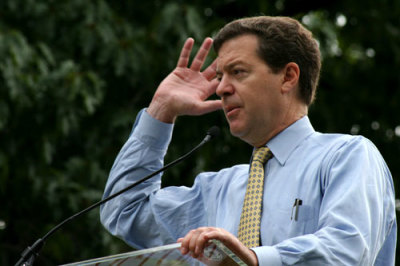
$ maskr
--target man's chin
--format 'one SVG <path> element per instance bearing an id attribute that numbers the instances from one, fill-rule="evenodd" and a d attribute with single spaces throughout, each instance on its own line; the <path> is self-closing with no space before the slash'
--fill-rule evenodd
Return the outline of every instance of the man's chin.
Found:
<path id="1" fill-rule="evenodd" d="M 244 134 L 243 131 L 243 129 L 237 126 L 230 124 L 230 129 L 231 135 L 236 136 L 234 137 L 242 138 Z"/>

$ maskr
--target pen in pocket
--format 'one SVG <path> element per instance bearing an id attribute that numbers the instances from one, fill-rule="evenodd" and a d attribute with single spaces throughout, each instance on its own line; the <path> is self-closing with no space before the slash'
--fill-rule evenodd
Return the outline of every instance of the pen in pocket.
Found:
<path id="1" fill-rule="evenodd" d="M 292 208 L 291 219 L 292 221 L 293 217 L 293 211 L 295 212 L 294 215 L 294 220 L 296 221 L 298 220 L 298 216 L 299 206 L 303 205 L 302 204 L 302 200 L 298 198 L 296 198 Z"/>

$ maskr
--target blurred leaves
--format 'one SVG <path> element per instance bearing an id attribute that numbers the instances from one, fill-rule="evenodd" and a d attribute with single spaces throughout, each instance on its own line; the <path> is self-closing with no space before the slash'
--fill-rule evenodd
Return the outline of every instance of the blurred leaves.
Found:
<path id="1" fill-rule="evenodd" d="M 400 122 L 398 116 L 400 97 L 400 2 L 391 0 L 379 1 L 307 1 L 289 0 L 249 1 L 239 0 L 193 1 L 189 4 L 182 0 L 168 1 L 153 0 L 144 2 L 132 1 L 82 0 L 2 0 L 0 4 L 0 199 L 3 204 L 0 213 L 0 265 L 14 264 L 23 250 L 65 218 L 101 199 L 102 192 L 113 161 L 129 133 L 136 114 L 140 109 L 147 106 L 159 82 L 174 68 L 182 44 L 187 37 L 195 38 L 197 48 L 204 37 L 213 35 L 225 23 L 240 17 L 264 14 L 269 15 L 289 15 L 298 19 L 311 29 L 319 42 L 323 57 L 323 67 L 317 99 L 309 113 L 314 126 L 319 131 L 361 134 L 371 139 L 382 152 L 394 176 L 396 189 L 399 185 Z M 175 126 L 175 132 L 166 162 L 172 161 L 196 145 L 210 126 L 216 124 L 222 128 L 223 133 L 217 142 L 205 147 L 195 156 L 165 173 L 164 185 L 191 185 L 195 174 L 205 170 L 213 171 L 239 163 L 248 163 L 251 147 L 230 135 L 222 111 L 200 117 L 180 117 Z M 130 249 L 120 241 L 110 236 L 101 226 L 96 210 L 68 225 L 49 239 L 38 260 L 38 265 L 53 265 L 123 252 Z"/>

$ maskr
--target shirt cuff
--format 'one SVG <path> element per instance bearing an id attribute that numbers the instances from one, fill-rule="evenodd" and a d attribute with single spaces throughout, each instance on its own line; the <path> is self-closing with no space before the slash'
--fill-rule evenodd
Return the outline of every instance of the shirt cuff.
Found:
<path id="1" fill-rule="evenodd" d="M 260 247 L 251 248 L 255 253 L 258 259 L 259 266 L 267 266 L 265 265 L 272 266 L 282 266 L 281 256 L 280 255 L 276 248 L 271 246 L 262 246 Z"/>
<path id="2" fill-rule="evenodd" d="M 135 137 L 144 143 L 155 148 L 163 150 L 167 148 L 171 140 L 174 124 L 170 124 L 162 122 L 156 119 L 149 115 L 144 108 L 138 115 L 134 124 L 132 132 L 131 137 Z"/>

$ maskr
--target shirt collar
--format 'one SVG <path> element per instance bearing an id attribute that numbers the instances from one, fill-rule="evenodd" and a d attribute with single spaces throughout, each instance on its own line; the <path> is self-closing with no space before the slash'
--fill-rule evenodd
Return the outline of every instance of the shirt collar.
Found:
<path id="1" fill-rule="evenodd" d="M 310 122 L 308 116 L 304 116 L 292 124 L 269 141 L 266 146 L 268 146 L 272 152 L 274 156 L 278 161 L 282 165 L 284 165 L 290 155 L 294 150 L 306 137 L 315 132 L 315 131 Z"/>

